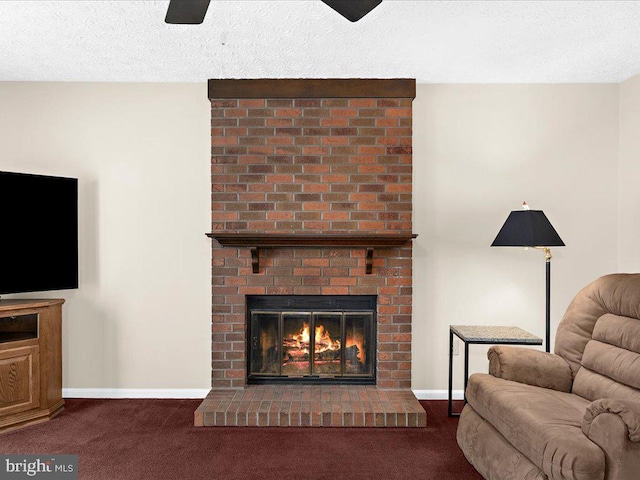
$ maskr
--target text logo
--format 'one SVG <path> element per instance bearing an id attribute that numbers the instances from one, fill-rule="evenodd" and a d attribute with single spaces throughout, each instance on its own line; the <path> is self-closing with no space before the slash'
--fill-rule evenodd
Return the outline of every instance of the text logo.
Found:
<path id="1" fill-rule="evenodd" d="M 0 480 L 40 479 L 53 480 L 78 480 L 78 455 L 0 455 Z"/>

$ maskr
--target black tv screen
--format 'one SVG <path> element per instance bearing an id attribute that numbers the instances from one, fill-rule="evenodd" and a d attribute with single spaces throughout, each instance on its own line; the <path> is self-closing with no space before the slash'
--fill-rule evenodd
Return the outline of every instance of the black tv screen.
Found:
<path id="1" fill-rule="evenodd" d="M 78 288 L 78 179 L 7 172 L 0 172 L 0 294 L 69 289 Z"/>

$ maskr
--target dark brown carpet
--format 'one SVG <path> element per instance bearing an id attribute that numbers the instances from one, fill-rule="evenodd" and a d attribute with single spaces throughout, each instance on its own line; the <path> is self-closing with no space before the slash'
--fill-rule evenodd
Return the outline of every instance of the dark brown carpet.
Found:
<path id="1" fill-rule="evenodd" d="M 63 413 L 52 421 L 0 435 L 0 453 L 40 454 L 51 453 L 79 454 L 80 480 L 238 479 L 291 480 L 320 479 L 324 480 L 359 479 L 419 479 L 475 480 L 483 479 L 468 463 L 457 446 L 455 438 L 457 419 L 446 417 L 446 401 L 421 401 L 427 413 L 427 428 L 301 428 L 193 427 L 193 414 L 200 400 L 110 400 L 68 399 Z"/>

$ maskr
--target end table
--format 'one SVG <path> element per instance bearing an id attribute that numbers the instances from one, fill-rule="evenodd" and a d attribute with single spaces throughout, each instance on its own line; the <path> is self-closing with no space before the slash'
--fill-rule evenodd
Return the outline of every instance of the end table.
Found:
<path id="1" fill-rule="evenodd" d="M 542 339 L 518 327 L 512 326 L 508 326 L 450 325 L 449 342 L 449 367 L 448 390 L 448 416 L 459 416 L 461 413 L 454 413 L 452 409 L 453 369 L 453 336 L 456 335 L 464 344 L 464 354 L 465 358 L 464 371 L 464 399 L 466 404 L 466 394 L 469 372 L 469 344 L 486 344 L 533 345 L 542 345 Z"/>

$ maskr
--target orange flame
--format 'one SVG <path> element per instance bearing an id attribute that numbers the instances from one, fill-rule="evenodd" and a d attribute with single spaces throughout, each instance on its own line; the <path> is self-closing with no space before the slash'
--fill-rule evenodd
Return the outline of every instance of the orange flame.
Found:
<path id="1" fill-rule="evenodd" d="M 321 325 L 315 327 L 314 337 L 315 343 L 315 353 L 320 353 L 329 350 L 339 350 L 341 345 L 339 340 L 332 340 L 328 331 Z M 291 338 L 295 341 L 298 348 L 308 347 L 310 339 L 310 324 L 304 323 L 302 328 L 298 334 L 293 334 Z"/>
<path id="2" fill-rule="evenodd" d="M 321 324 L 320 326 L 315 327 L 315 353 L 320 353 L 329 350 L 340 350 L 340 340 L 332 340 L 328 331 Z"/>

